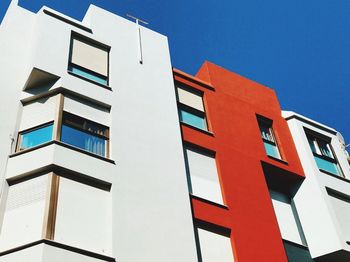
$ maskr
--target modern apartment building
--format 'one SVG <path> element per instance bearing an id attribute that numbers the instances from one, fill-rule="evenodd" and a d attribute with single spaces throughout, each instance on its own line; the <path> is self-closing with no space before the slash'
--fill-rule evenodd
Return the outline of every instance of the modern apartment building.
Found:
<path id="1" fill-rule="evenodd" d="M 0 27 L 1 86 L 3 94 L 0 98 L 0 261 L 9 262 L 79 262 L 122 261 L 183 262 L 320 261 L 349 261 L 350 247 L 350 170 L 344 142 L 335 130 L 292 112 L 282 112 L 275 91 L 206 61 L 194 77 L 171 67 L 167 37 L 92 5 L 81 22 L 45 7 L 35 14 L 19 6 L 13 0 Z"/>

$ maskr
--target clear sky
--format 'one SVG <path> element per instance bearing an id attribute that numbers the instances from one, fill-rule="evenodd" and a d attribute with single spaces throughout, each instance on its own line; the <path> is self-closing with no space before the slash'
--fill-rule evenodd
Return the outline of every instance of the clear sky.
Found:
<path id="1" fill-rule="evenodd" d="M 344 0 L 232 0 L 179 0 L 175 1 L 165 0 L 128 0 L 124 1 L 110 0 L 40 0 L 20 0 L 20 5 L 33 11 L 38 11 L 43 4 L 77 19 L 82 19 L 87 7 L 92 3 L 124 17 L 127 12 L 148 21 L 150 28 L 168 36 L 173 66 L 194 75 L 204 60 L 208 60 L 276 90 L 283 109 L 297 112 L 334 128 L 341 132 L 350 144 L 349 88 L 350 81 L 350 0 Z M 0 0 L 0 20 L 10 1 Z"/>

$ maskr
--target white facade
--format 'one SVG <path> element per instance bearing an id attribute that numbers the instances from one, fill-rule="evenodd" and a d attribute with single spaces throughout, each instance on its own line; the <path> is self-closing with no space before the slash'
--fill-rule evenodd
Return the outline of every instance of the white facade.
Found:
<path id="1" fill-rule="evenodd" d="M 17 1 L 13 1 L 0 27 L 0 59 L 1 75 L 0 84 L 3 93 L 0 97 L 0 164 L 1 188 L 0 247 L 1 261 L 7 262 L 28 261 L 121 261 L 125 262 L 146 261 L 158 262 L 198 261 L 190 203 L 187 185 L 172 73 L 167 37 L 140 26 L 141 46 L 136 24 L 92 5 L 81 23 L 45 7 L 35 14 L 17 6 Z M 102 125 L 108 129 L 109 143 L 106 157 L 97 157 L 60 142 L 48 142 L 36 148 L 18 153 L 17 139 L 19 132 L 47 123 L 53 123 L 53 130 L 62 120 L 61 110 Z M 71 40 L 73 34 L 93 43 L 100 43 L 104 51 L 96 52 L 89 46 L 74 45 L 82 52 L 93 53 L 95 64 L 91 64 L 89 69 L 108 79 L 108 84 L 104 87 L 67 72 L 69 63 L 89 64 L 77 54 L 72 61 L 70 56 Z M 45 222 L 54 234 L 49 240 L 41 241 L 45 236 Z M 55 223 L 53 228 L 50 207 L 56 203 Z M 30 188 L 21 195 L 16 188 Z M 55 181 L 51 180 L 51 176 L 59 178 Z M 58 196 L 55 201 L 52 191 Z M 57 136 L 54 130 L 52 140 Z M 140 45 L 143 50 L 140 58 Z M 103 64 L 107 59 L 109 65 Z"/>
<path id="2" fill-rule="evenodd" d="M 294 197 L 294 201 L 311 255 L 321 261 L 348 261 L 350 258 L 350 236 L 349 232 L 350 224 L 350 167 L 347 161 L 348 156 L 343 145 L 344 141 L 340 140 L 337 131 L 293 112 L 286 112 L 283 115 L 287 121 L 291 131 L 306 177 Z M 314 153 L 310 146 L 307 135 L 317 137 L 323 141 L 327 141 L 323 145 L 326 151 L 329 149 L 338 167 L 342 171 L 337 174 L 333 174 L 324 170 L 322 163 L 318 165 L 316 161 L 317 153 Z"/>

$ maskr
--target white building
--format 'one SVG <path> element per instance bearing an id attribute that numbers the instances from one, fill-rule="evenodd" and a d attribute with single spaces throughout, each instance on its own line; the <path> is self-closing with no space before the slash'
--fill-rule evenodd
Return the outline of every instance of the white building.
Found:
<path id="1" fill-rule="evenodd" d="M 0 58 L 2 94 L 0 98 L 0 165 L 1 183 L 0 254 L 2 262 L 23 261 L 29 262 L 48 261 L 52 262 L 73 261 L 121 261 L 125 262 L 146 261 L 158 262 L 171 261 L 197 261 L 197 256 L 191 210 L 187 185 L 185 169 L 167 37 L 92 5 L 91 5 L 81 23 L 45 7 L 35 14 L 18 6 L 17 1 L 13 1 L 0 27 Z"/>
<path id="2" fill-rule="evenodd" d="M 345 149 L 345 144 L 340 134 L 332 128 L 326 126 L 295 113 L 286 111 L 282 113 L 289 125 L 306 177 L 299 189 L 294 198 L 295 205 L 303 228 L 306 240 L 312 257 L 318 261 L 350 261 L 350 167 L 347 161 L 348 155 Z"/>

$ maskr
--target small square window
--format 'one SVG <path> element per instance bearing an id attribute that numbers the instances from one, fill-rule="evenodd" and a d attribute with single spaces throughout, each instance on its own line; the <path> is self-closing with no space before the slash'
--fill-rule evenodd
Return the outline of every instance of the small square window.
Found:
<path id="1" fill-rule="evenodd" d="M 267 119 L 258 117 L 258 121 L 262 139 L 264 144 L 265 150 L 267 155 L 278 159 L 281 159 L 281 155 L 278 148 L 275 136 L 273 130 L 272 125 L 272 121 Z"/>
<path id="2" fill-rule="evenodd" d="M 109 67 L 108 63 L 109 59 L 109 48 L 93 40 L 80 36 L 74 34 L 72 35 L 71 44 L 70 57 L 68 67 L 68 71 L 75 75 L 93 82 L 104 85 L 108 86 L 108 75 Z"/>
<path id="3" fill-rule="evenodd" d="M 309 133 L 307 133 L 307 138 L 316 163 L 318 167 L 321 171 L 325 171 L 328 173 L 335 174 L 333 175 L 343 176 L 343 174 L 334 153 L 330 143 L 330 139 L 325 138 Z"/>
<path id="4" fill-rule="evenodd" d="M 184 123 L 202 130 L 208 131 L 208 127 L 206 119 L 206 116 L 204 108 L 202 94 L 190 91 L 186 88 L 182 87 L 177 87 L 178 100 L 179 106 L 179 113 L 180 121 Z"/>

